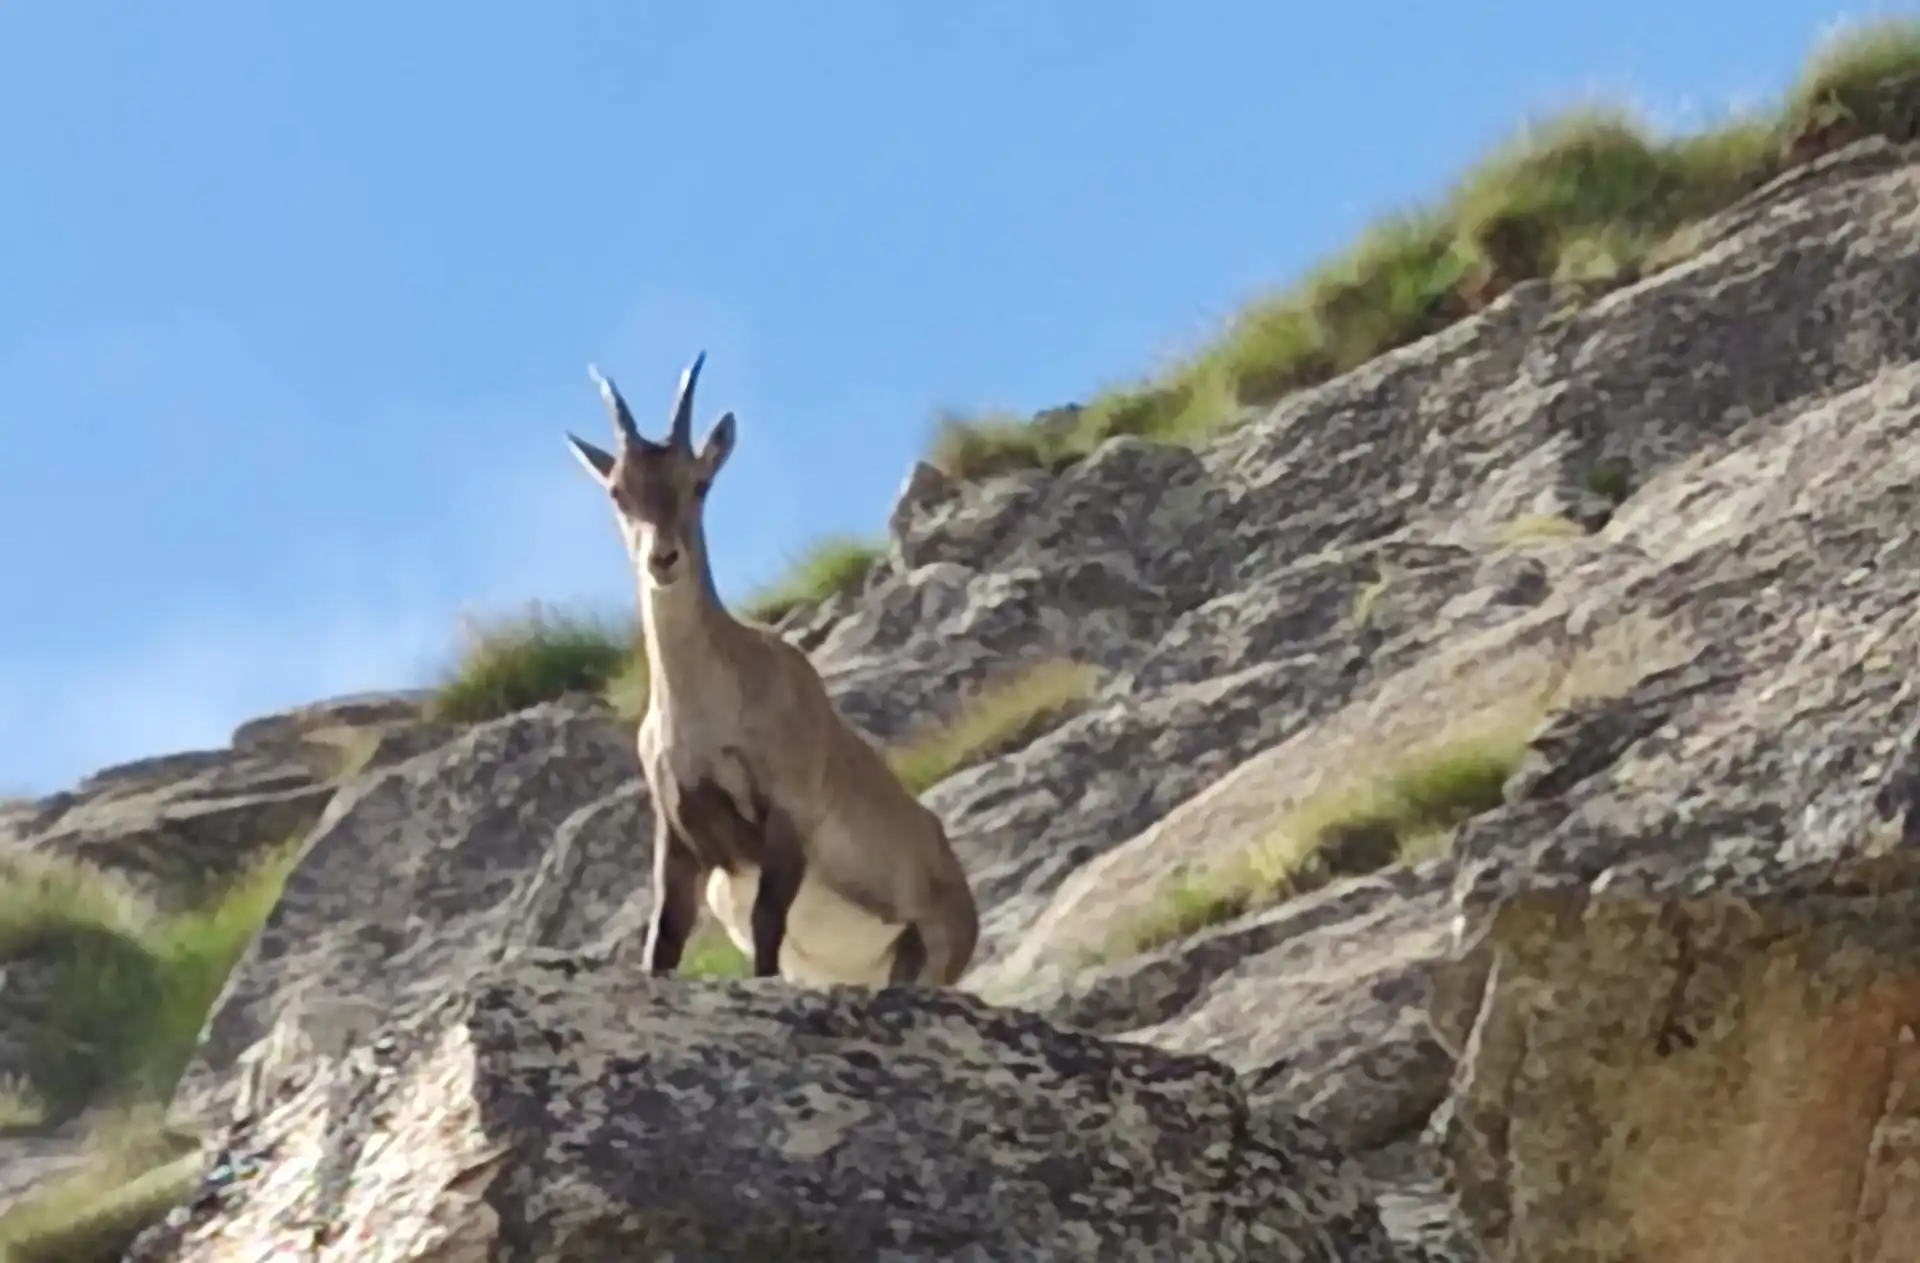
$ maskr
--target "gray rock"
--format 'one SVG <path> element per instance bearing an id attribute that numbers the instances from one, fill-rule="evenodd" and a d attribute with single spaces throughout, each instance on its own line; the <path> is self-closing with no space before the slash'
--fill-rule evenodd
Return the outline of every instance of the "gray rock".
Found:
<path id="1" fill-rule="evenodd" d="M 370 728 L 414 722 L 420 719 L 424 697 L 416 692 L 369 692 L 332 698 L 249 720 L 236 728 L 231 739 L 232 748 L 243 750 L 264 747 L 282 747 L 296 743 L 312 731 L 329 727 Z"/>
<path id="2" fill-rule="evenodd" d="M 275 849 L 297 840 L 322 815 L 335 787 L 306 757 L 279 750 L 199 752 L 140 761 L 94 774 L 75 789 L 40 800 L 33 815 L 16 823 L 18 845 L 48 855 L 89 864 L 125 879 L 161 908 L 187 904 L 228 882 Z"/>
<path id="3" fill-rule="evenodd" d="M 404 722 L 386 724 L 376 729 L 358 734 L 367 744 L 363 757 L 353 769 L 356 776 L 385 769 L 446 745 L 461 734 L 461 728 L 449 724 Z"/>
<path id="4" fill-rule="evenodd" d="M 982 575 L 950 562 L 935 563 L 881 584 L 863 607 L 841 622 L 814 656 L 837 707 L 872 739 L 887 745 L 953 715 L 972 691 L 991 677 L 1005 677 L 1023 666 L 1062 658 L 1097 665 L 1122 665 L 1136 653 L 1140 639 L 1165 621 L 1165 596 L 1141 583 L 1125 558 L 1094 555 L 1043 568 L 1026 565 Z"/>
<path id="5" fill-rule="evenodd" d="M 559 702 L 476 727 L 448 745 L 359 780 L 341 792 L 313 833 L 274 910 L 232 976 L 211 1018 L 178 1098 L 184 1113 L 203 1118 L 217 1116 L 240 1089 L 240 1058 L 286 1020 L 312 1039 L 304 1013 L 352 1009 L 361 1023 L 434 1002 L 449 986 L 522 947 L 592 940 L 649 873 L 649 838 L 633 830 L 636 809 L 628 799 L 598 806 L 629 789 L 639 775 L 630 733 L 586 702 Z"/>
<path id="6" fill-rule="evenodd" d="M 1056 1023 L 1219 1059 L 1247 1076 L 1254 1096 L 1310 1118 L 1351 1153 L 1360 1153 L 1413 1138 L 1446 1093 L 1453 1062 L 1430 1034 L 1423 1019 L 1432 972 L 1446 958 L 1450 909 L 1445 897 L 1450 865 L 1437 863 L 1343 883 L 1154 951 L 1080 973 L 1068 987 L 1026 1001 Z M 1258 1020 L 1277 1010 L 1289 1015 L 1284 1024 Z"/>
<path id="7" fill-rule="evenodd" d="M 1676 377 L 1662 404 L 1724 439 L 1648 482 L 1611 521 L 1607 534 L 1635 539 L 1646 558 L 1589 586 L 1580 639 L 1604 637 L 1627 612 L 1660 623 L 1685 651 L 1648 665 L 1629 687 L 1561 709 L 1542 730 L 1502 809 L 1471 823 L 1457 840 L 1460 958 L 1435 990 L 1433 1028 L 1461 1060 L 1452 1094 L 1431 1135 L 1465 1217 L 1493 1260 L 1684 1258 L 1710 1224 L 1715 1253 L 1767 1259 L 1894 1259 L 1920 1248 L 1910 1164 L 1920 926 L 1920 703 L 1911 668 L 1920 655 L 1920 359 L 1911 305 L 1880 303 L 1881 286 L 1920 282 L 1920 250 L 1912 239 L 1920 179 L 1904 168 L 1867 169 L 1750 218 L 1668 285 L 1709 302 L 1727 324 L 1687 313 L 1712 365 L 1734 357 L 1751 372 Z M 1622 392 L 1607 425 L 1654 430 L 1644 405 Z M 1763 241 L 1785 252 L 1775 271 L 1749 266 Z"/>
<path id="8" fill-rule="evenodd" d="M 324 1224 L 331 1249 L 383 1257 L 526 1261 L 675 1259 L 892 1260 L 1110 1259 L 1373 1263 L 1404 1257 L 1390 1242 L 1354 1168 L 1312 1125 L 1250 1107 L 1231 1073 L 1214 1062 L 1070 1034 L 1023 1015 L 993 1011 L 961 995 L 913 989 L 800 991 L 773 984 L 696 984 L 651 979 L 636 969 L 543 955 L 465 984 L 461 1001 L 385 1034 L 286 1094 L 249 1130 L 232 1134 L 194 1214 L 146 1235 L 128 1257 L 136 1263 L 184 1262 L 300 1250 L 309 1224 Z"/>
<path id="9" fill-rule="evenodd" d="M 1297 1009 L 1300 939 L 1260 940 L 1260 929 L 1355 897 L 1346 887 L 1078 980 L 1054 1016 L 1174 1047 L 1264 1048 L 1286 1101 L 1322 1101 L 1322 1120 L 1352 1145 L 1397 1137 L 1440 1098 L 1451 1048 L 1467 1060 L 1436 1134 L 1476 1229 L 1502 1259 L 1673 1257 L 1706 1205 L 1747 1234 L 1751 1257 L 1817 1257 L 1851 1210 L 1847 1186 L 1892 1206 L 1895 1142 L 1884 1077 L 1862 1073 L 1830 1116 L 1776 1119 L 1779 1151 L 1821 1154 L 1826 1173 L 1754 1163 L 1749 1133 L 1728 1125 L 1718 1148 L 1688 1123 L 1687 1095 L 1639 1094 L 1660 988 L 1684 942 L 1735 935 L 1719 969 L 1782 973 L 1785 987 L 1833 997 L 1831 974 L 1905 987 L 1903 868 L 1887 855 L 1913 843 L 1916 532 L 1920 316 L 1903 296 L 1920 283 L 1920 174 L 1907 151 L 1895 161 L 1863 158 L 1767 191 L 1704 232 L 1699 255 L 1546 327 L 1536 292 L 1286 403 L 1271 416 L 1204 449 L 1216 533 L 1243 553 L 1214 596 L 1173 623 L 1093 712 L 1017 754 L 957 777 L 930 794 L 966 841 L 989 906 L 989 960 L 1055 920 L 1073 878 L 1245 759 L 1352 719 L 1386 745 L 1405 722 L 1393 685 L 1442 658 L 1516 653 L 1520 625 L 1544 632 L 1556 700 L 1503 808 L 1457 835 L 1466 954 L 1458 968 L 1435 973 L 1434 956 L 1332 1029 Z M 1762 1020 L 1728 999 L 1709 1025 L 1741 1028 L 1699 1074 L 1793 1101 L 1787 1078 L 1759 1078 L 1769 1047 L 1796 1047 L 1821 1025 L 1793 1011 Z M 1601 467 L 1631 475 L 1598 535 L 1543 543 L 1502 540 L 1502 524 L 1541 505 L 1580 505 Z M 1832 1196 L 1801 1236 L 1756 1209 L 1763 1184 Z M 1840 918 L 1821 964 L 1783 963 L 1763 945 L 1827 914 Z M 1331 959 L 1379 945 L 1380 924 L 1359 916 L 1329 924 L 1319 948 Z M 1616 900 L 1628 925 L 1702 924 L 1692 935 L 1595 927 Z M 1862 1146 L 1844 1161 L 1809 1143 L 1827 1125 Z M 1476 703 L 1435 674 L 1424 690 L 1465 715 Z M 1350 568 L 1318 591 L 1301 580 L 1345 559 Z M 1402 550 L 1419 533 L 1447 543 L 1424 558 Z M 1825 1082 L 1816 1046 L 1790 1063 Z M 1343 587 L 1366 618 L 1336 618 Z M 1180 738 L 1183 695 L 1203 717 Z M 1161 840 L 1171 868 L 1188 832 Z M 1752 1170 L 1750 1184 L 1732 1184 L 1715 1170 Z M 1667 1172 L 1665 1194 L 1633 1170 Z M 1413 1018 L 1434 1005 L 1430 1034 Z"/>
<path id="10" fill-rule="evenodd" d="M 954 493 L 954 485 L 949 476 L 932 464 L 919 459 L 904 482 L 889 516 L 889 535 L 900 552 L 902 561 L 911 569 L 923 563 L 915 557 L 912 541 L 924 533 L 916 530 L 916 519 L 931 512 L 940 502 Z"/>

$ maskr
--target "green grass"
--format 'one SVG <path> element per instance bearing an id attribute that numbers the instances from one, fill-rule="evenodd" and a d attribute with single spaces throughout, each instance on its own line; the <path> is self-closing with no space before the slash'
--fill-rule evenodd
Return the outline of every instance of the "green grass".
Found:
<path id="1" fill-rule="evenodd" d="M 134 1115 L 89 1137 L 89 1156 L 74 1170 L 30 1194 L 0 1216 L 0 1263 L 115 1263 L 140 1231 L 161 1219 L 193 1191 L 202 1161 L 191 1139 L 169 1131 L 155 1121 Z"/>
<path id="2" fill-rule="evenodd" d="M 161 1218 L 191 1191 L 201 1165 L 192 1139 L 168 1130 L 160 1117 L 228 975 L 275 902 L 298 847 L 281 847 L 205 906 L 161 916 L 96 869 L 31 855 L 0 859 L 0 959 L 48 982 L 30 1013 L 23 1036 L 28 1084 L 8 1084 L 0 1127 L 36 1127 L 104 1109 L 114 1121 L 91 1132 L 79 1166 L 0 1213 L 0 1263 L 112 1263 L 140 1230 Z"/>
<path id="3" fill-rule="evenodd" d="M 127 1102 L 166 1099 L 190 1058 L 205 1018 L 233 966 L 274 903 L 296 849 L 287 846 L 205 906 L 161 916 L 90 868 L 34 857 L 9 857 L 0 873 L 0 961 L 31 961 L 51 978 L 25 1036 L 26 1069 L 46 1118 L 57 1121 L 104 1100 Z"/>
<path id="4" fill-rule="evenodd" d="M 1023 746 L 1092 693 L 1098 679 L 1091 667 L 1058 659 L 1026 668 L 984 687 L 962 703 L 953 719 L 887 752 L 888 761 L 907 788 L 916 795 L 963 769 Z"/>
<path id="5" fill-rule="evenodd" d="M 455 723 L 474 723 L 499 718 L 575 691 L 602 695 L 634 658 L 635 634 L 630 622 L 548 610 L 535 603 L 521 615 L 469 624 L 458 659 L 425 707 L 427 719 Z"/>
<path id="6" fill-rule="evenodd" d="M 1046 468 L 1074 455 L 1073 446 L 1020 418 L 999 413 L 972 418 L 950 413 L 939 418 L 928 459 L 931 464 L 948 472 L 961 471 L 972 477 L 986 477 L 1033 468 Z"/>
<path id="7" fill-rule="evenodd" d="M 836 594 L 856 592 L 884 552 L 884 544 L 853 536 L 839 535 L 819 539 L 790 563 L 786 573 L 772 585 L 743 601 L 742 614 L 751 619 L 772 625 L 800 606 L 816 604 Z"/>
<path id="8" fill-rule="evenodd" d="M 751 961 L 734 943 L 717 922 L 708 917 L 689 939 L 678 972 L 685 977 L 710 980 L 721 980 L 746 978 L 752 975 Z"/>
<path id="9" fill-rule="evenodd" d="M 1526 750 L 1525 736 L 1517 731 L 1452 741 L 1406 759 L 1384 775 L 1362 785 L 1312 796 L 1288 813 L 1250 853 L 1216 869 L 1181 875 L 1148 909 L 1113 935 L 1105 954 L 1110 959 L 1146 951 L 1320 887 L 1336 877 L 1375 870 L 1395 862 L 1411 862 L 1433 854 L 1458 824 L 1501 803 L 1502 787 Z"/>
<path id="10" fill-rule="evenodd" d="M 1617 507 L 1622 504 L 1631 496 L 1633 488 L 1631 471 L 1624 461 L 1615 459 L 1598 463 L 1586 473 L 1583 480 L 1589 490 L 1602 497 Z"/>
<path id="11" fill-rule="evenodd" d="M 1249 304 L 1215 339 L 1151 379 L 1107 390 L 1087 406 L 1074 429 L 1062 436 L 998 416 L 976 423 L 950 419 L 937 434 L 929 459 L 954 476 L 979 479 L 1021 468 L 1060 466 L 1118 434 L 1182 443 L 1206 436 L 1300 389 L 1318 384 L 1473 314 L 1519 282 L 1545 278 L 1588 293 L 1630 282 L 1656 266 L 1677 262 L 1690 225 L 1730 204 L 1786 169 L 1863 135 L 1920 138 L 1920 19 L 1898 18 L 1857 26 L 1818 49 L 1777 108 L 1682 137 L 1657 136 L 1626 110 L 1588 107 L 1563 114 L 1501 146 L 1433 203 L 1396 214 L 1367 229 L 1349 250 L 1315 268 L 1293 285 Z"/>

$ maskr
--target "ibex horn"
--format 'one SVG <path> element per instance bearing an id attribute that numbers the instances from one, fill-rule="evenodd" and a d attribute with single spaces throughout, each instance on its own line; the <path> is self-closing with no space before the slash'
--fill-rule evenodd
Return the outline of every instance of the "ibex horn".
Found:
<path id="1" fill-rule="evenodd" d="M 643 440 L 628 406 L 612 382 L 601 374 L 597 366 L 590 364 L 588 370 L 590 378 L 597 386 L 614 425 L 616 432 L 624 443 L 640 444 Z"/>
<path id="2" fill-rule="evenodd" d="M 692 446 L 692 421 L 693 399 L 696 382 L 704 363 L 706 353 L 702 349 L 682 374 L 676 399 L 669 439 L 671 445 L 683 451 L 690 451 Z"/>

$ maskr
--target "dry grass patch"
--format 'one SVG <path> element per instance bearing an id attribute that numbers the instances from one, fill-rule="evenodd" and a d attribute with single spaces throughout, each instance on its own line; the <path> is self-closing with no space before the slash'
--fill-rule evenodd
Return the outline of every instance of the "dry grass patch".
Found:
<path id="1" fill-rule="evenodd" d="M 1260 844 L 1231 864 L 1181 878 L 1159 900 L 1114 936 L 1105 955 L 1114 958 L 1146 951 L 1321 887 L 1337 877 L 1373 871 L 1393 863 L 1413 862 L 1435 853 L 1458 824 L 1501 804 L 1503 785 L 1524 754 L 1531 729 L 1518 728 L 1452 739 L 1416 752 L 1374 779 L 1312 795 L 1285 815 Z"/>
<path id="2" fill-rule="evenodd" d="M 337 724 L 314 729 L 302 735 L 302 748 L 323 775 L 335 783 L 343 784 L 361 775 L 370 765 L 386 737 L 405 726 L 405 720 L 360 726 Z"/>
<path id="3" fill-rule="evenodd" d="M 1590 533 L 1579 523 L 1558 514 L 1533 514 L 1517 518 L 1504 524 L 1499 531 L 1500 540 L 1507 543 L 1519 543 L 1537 540 L 1583 538 Z"/>
<path id="4" fill-rule="evenodd" d="M 1519 282 L 1546 278 L 1579 291 L 1602 291 L 1638 279 L 1654 261 L 1674 263 L 1690 225 L 1732 204 L 1783 170 L 1855 139 L 1876 133 L 1902 142 L 1920 137 L 1920 19 L 1898 18 L 1852 26 L 1816 50 L 1778 107 L 1684 136 L 1659 136 L 1625 109 L 1583 107 L 1529 129 L 1491 154 L 1434 203 L 1373 224 L 1349 250 L 1314 269 L 1290 287 L 1251 303 L 1216 339 L 1154 379 L 1108 391 L 1087 406 L 1075 431 L 1060 437 L 1000 418 L 975 426 L 957 422 L 943 429 L 934 446 L 934 462 L 962 477 L 985 477 L 1015 468 L 1058 465 L 1117 433 L 1180 442 L 1203 436 L 1295 391 L 1318 384 L 1475 313 Z"/>
<path id="5" fill-rule="evenodd" d="M 952 720 L 888 752 L 889 764 L 911 792 L 918 794 L 959 771 L 1017 749 L 1051 726 L 1093 693 L 1098 676 L 1091 667 L 1060 659 L 1038 664 L 986 685 L 963 702 Z"/>

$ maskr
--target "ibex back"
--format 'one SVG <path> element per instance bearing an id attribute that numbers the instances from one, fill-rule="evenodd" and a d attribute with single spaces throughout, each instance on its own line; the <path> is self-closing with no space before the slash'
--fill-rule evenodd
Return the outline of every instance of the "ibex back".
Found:
<path id="1" fill-rule="evenodd" d="M 639 759 L 655 805 L 654 904 L 645 946 L 646 966 L 658 974 L 676 970 L 703 898 L 761 976 L 779 975 L 796 982 L 953 985 L 970 964 L 978 938 L 977 905 L 939 819 L 902 785 L 881 755 L 840 717 L 807 656 L 771 629 L 733 616 L 718 598 L 709 564 L 703 513 L 712 485 L 734 447 L 734 415 L 721 416 L 696 452 L 691 437 L 692 399 L 704 352 L 683 372 L 666 441 L 644 438 L 614 384 L 593 372 L 619 440 L 612 454 L 569 433 L 571 449 L 609 495 L 638 580 L 651 694 L 638 736 Z"/>

